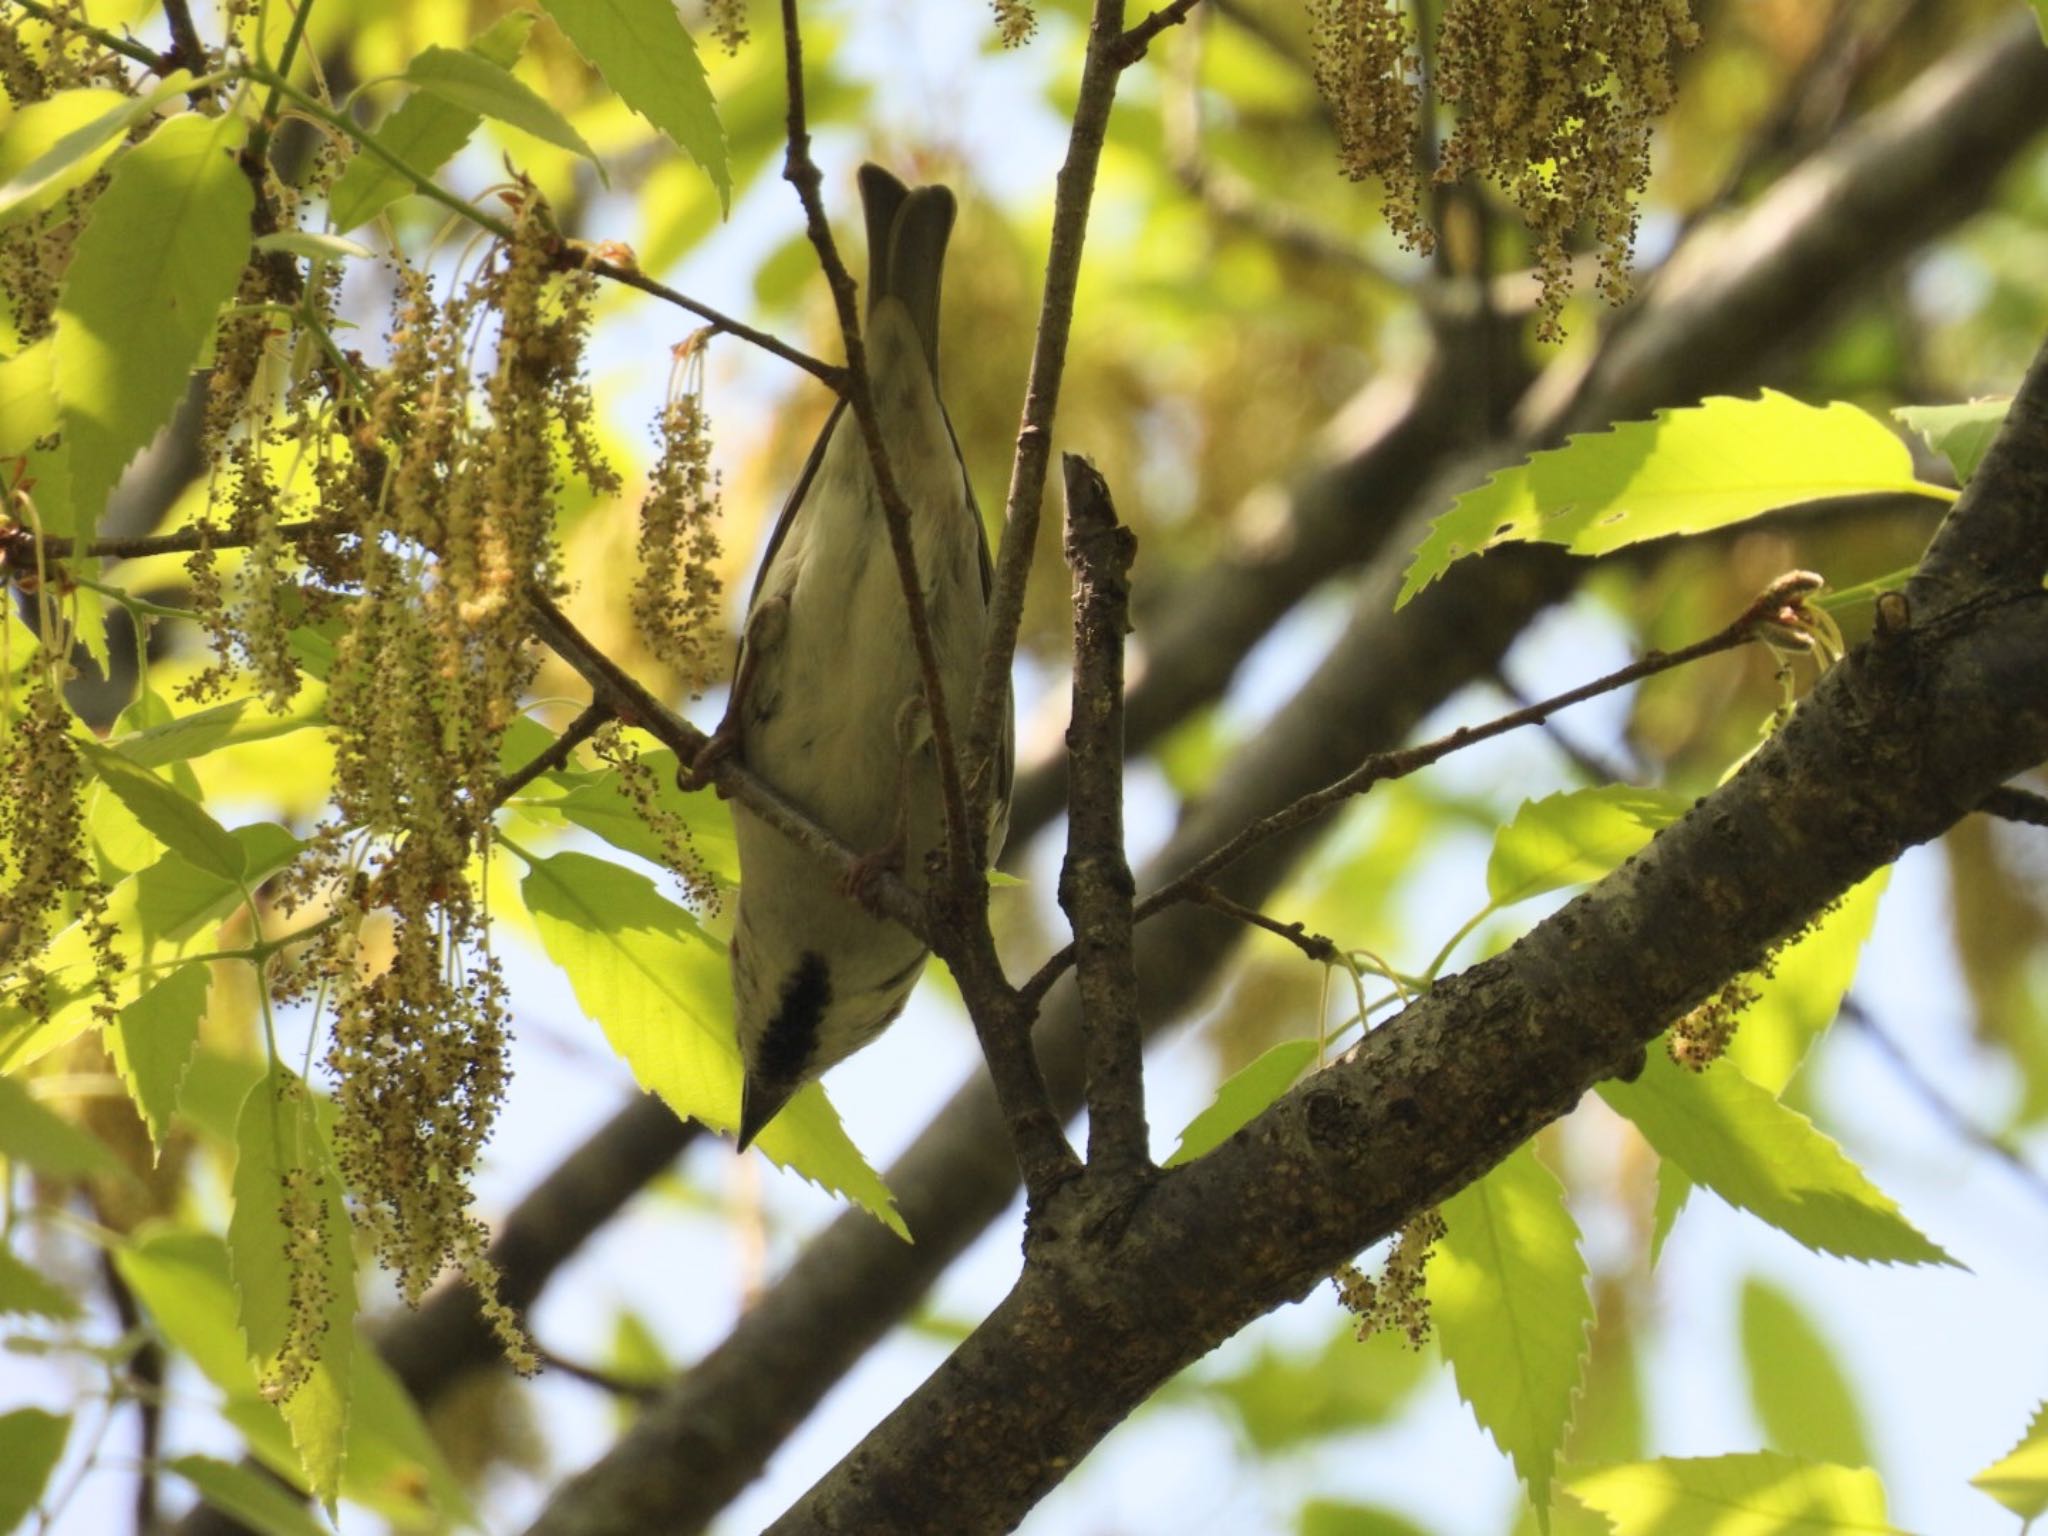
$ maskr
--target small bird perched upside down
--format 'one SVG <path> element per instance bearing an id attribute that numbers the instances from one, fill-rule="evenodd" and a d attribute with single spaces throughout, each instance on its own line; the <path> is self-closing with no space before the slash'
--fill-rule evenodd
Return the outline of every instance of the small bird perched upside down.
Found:
<path id="1" fill-rule="evenodd" d="M 885 515 L 859 426 L 842 403 L 831 414 L 773 533 L 744 627 L 730 707 L 718 734 L 746 765 L 877 867 L 900 868 L 913 889 L 922 889 L 927 855 L 944 843 L 938 764 Z M 843 881 L 783 835 L 735 804 L 741 887 L 730 955 L 737 1030 L 745 1071 L 738 1146 L 745 1149 L 800 1087 L 875 1038 L 900 1013 L 928 958 L 920 939 L 863 909 Z M 892 471 L 909 509 L 913 544 L 949 720 L 965 724 L 979 667 L 992 576 L 986 537 L 937 383 L 937 331 L 941 270 L 956 203 L 945 187 L 910 188 L 869 164 L 859 174 L 870 254 L 866 339 L 875 406 Z M 1007 831 L 1013 729 L 1004 710 L 986 856 L 995 859 Z"/>

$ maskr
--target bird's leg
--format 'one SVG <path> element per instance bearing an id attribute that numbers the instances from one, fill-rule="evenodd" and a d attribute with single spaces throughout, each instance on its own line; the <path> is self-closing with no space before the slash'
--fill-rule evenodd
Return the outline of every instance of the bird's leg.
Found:
<path id="1" fill-rule="evenodd" d="M 677 784 L 684 792 L 694 792 L 709 783 L 718 765 L 739 747 L 744 733 L 744 715 L 763 656 L 780 644 L 787 627 L 788 604 L 786 598 L 776 598 L 760 604 L 749 619 L 727 705 L 718 725 L 703 743 L 692 760 L 678 769 Z"/>
<path id="2" fill-rule="evenodd" d="M 913 695 L 899 706 L 893 728 L 898 752 L 893 814 L 890 833 L 880 846 L 858 858 L 848 870 L 843 881 L 844 892 L 869 910 L 868 889 L 880 874 L 902 875 L 908 846 L 912 770 L 918 753 L 930 739 L 929 721 L 922 696 Z"/>

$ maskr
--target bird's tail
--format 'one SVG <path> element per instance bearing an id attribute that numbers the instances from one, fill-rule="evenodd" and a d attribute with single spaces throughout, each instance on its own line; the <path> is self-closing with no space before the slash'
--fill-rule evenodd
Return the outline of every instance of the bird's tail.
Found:
<path id="1" fill-rule="evenodd" d="M 934 185 L 911 190 L 887 171 L 871 163 L 860 168 L 859 184 L 865 211 L 870 259 L 868 312 L 871 317 L 878 302 L 891 296 L 901 301 L 910 314 L 935 381 L 937 377 L 939 300 L 944 256 L 956 212 L 956 199 L 947 187 Z"/>

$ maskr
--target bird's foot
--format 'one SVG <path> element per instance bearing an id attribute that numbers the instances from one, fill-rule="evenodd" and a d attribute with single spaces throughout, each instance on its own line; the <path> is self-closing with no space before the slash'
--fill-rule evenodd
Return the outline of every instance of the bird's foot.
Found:
<path id="1" fill-rule="evenodd" d="M 841 891 L 872 914 L 877 915 L 874 902 L 876 882 L 886 877 L 899 877 L 903 874 L 907 839 L 900 831 L 878 848 L 856 859 L 843 876 L 841 882 Z"/>
<path id="2" fill-rule="evenodd" d="M 719 764 L 734 753 L 739 746 L 740 732 L 736 716 L 730 713 L 698 749 L 694 757 L 687 763 L 679 766 L 676 777 L 677 787 L 686 793 L 694 792 L 711 783 Z"/>

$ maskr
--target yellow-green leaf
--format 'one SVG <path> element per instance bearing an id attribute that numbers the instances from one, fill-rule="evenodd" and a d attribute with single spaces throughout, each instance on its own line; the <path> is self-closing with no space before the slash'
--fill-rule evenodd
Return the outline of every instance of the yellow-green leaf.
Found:
<path id="1" fill-rule="evenodd" d="M 431 176 L 466 144 L 480 122 L 479 114 L 422 91 L 411 96 L 369 136 L 420 175 Z M 351 161 L 329 196 L 329 220 L 337 231 L 348 231 L 368 221 L 395 201 L 413 192 L 413 184 L 374 153 L 362 152 Z M 491 63 L 508 69 L 520 56 L 534 20 L 530 13 L 513 11 L 472 40 L 467 50 Z"/>
<path id="2" fill-rule="evenodd" d="M 684 909 L 662 897 L 646 877 L 589 855 L 565 853 L 530 860 L 521 891 L 547 954 L 567 973 L 580 1004 L 598 1022 L 641 1086 L 660 1095 L 677 1114 L 727 1131 L 737 1126 L 742 1069 L 733 1028 L 724 951 Z M 848 1138 L 820 1086 L 809 1083 L 762 1134 L 757 1144 L 773 1161 L 851 1199 L 906 1238 L 908 1233 L 883 1183 Z"/>
<path id="3" fill-rule="evenodd" d="M 70 90 L 17 109 L 7 121 L 5 134 L 0 136 L 0 223 L 41 211 L 92 176 L 120 144 L 121 137 L 169 97 L 181 93 L 191 80 L 182 70 L 166 78 L 154 89 L 136 98 L 105 87 Z"/>
<path id="4" fill-rule="evenodd" d="M 211 969 L 205 962 L 194 962 L 166 973 L 120 1011 L 104 1038 L 115 1067 L 147 1127 L 155 1154 L 160 1157 L 178 1101 L 179 1091 L 194 1052 L 211 985 Z"/>
<path id="5" fill-rule="evenodd" d="M 1921 436 L 1929 446 L 1947 460 L 1961 485 L 1968 484 L 2003 424 L 2011 403 L 2010 397 L 1943 406 L 1913 406 L 1897 408 L 1890 414 Z"/>
<path id="6" fill-rule="evenodd" d="M 726 140 L 701 60 L 671 0 L 543 0 L 547 10 L 575 46 L 618 96 L 692 157 L 717 187 L 722 207 L 729 209 L 732 186 Z"/>
<path id="7" fill-rule="evenodd" d="M 1889 1536 L 1898 1536 L 1887 1517 L 1884 1490 L 1875 1471 L 1807 1461 L 1766 1452 L 1691 1459 L 1670 1458 L 1595 1469 L 1568 1478 L 1566 1485 L 1572 1496 L 1607 1518 L 1615 1536 Z"/>
<path id="8" fill-rule="evenodd" d="M 1462 557 L 1515 540 L 1562 544 L 1578 555 L 1600 555 L 1647 539 L 1711 531 L 1781 507 L 1856 493 L 1921 491 L 1906 445 L 1876 418 L 1846 403 L 1815 407 L 1767 389 L 1757 401 L 1715 396 L 1694 407 L 1659 411 L 1653 419 L 1576 436 L 1469 491 L 1436 520 L 1410 566 L 1395 605 L 1405 603 Z"/>
<path id="9" fill-rule="evenodd" d="M 0 1414 L 0 1533 L 14 1530 L 39 1503 L 50 1475 L 61 1457 L 68 1435 L 71 1419 L 30 1407 Z"/>
<path id="10" fill-rule="evenodd" d="M 1565 1206 L 1562 1187 L 1526 1143 L 1485 1177 L 1466 1187 L 1441 1207 L 1447 1232 L 1427 1264 L 1427 1291 L 1432 1317 L 1460 1394 L 1526 1483 L 1540 1525 L 1547 1531 L 1553 1476 L 1584 1369 L 1592 1310 L 1577 1226 Z"/>
<path id="11" fill-rule="evenodd" d="M 165 1464 L 167 1469 L 192 1485 L 205 1503 L 261 1536 L 330 1536 L 326 1529 L 299 1497 L 287 1491 L 273 1479 L 246 1466 L 197 1455 L 177 1456 Z"/>
<path id="12" fill-rule="evenodd" d="M 1497 908 L 1550 891 L 1601 878 L 1647 844 L 1656 832 L 1682 815 L 1688 802 L 1682 797 L 1661 791 L 1624 786 L 1605 786 L 1559 793 L 1523 803 L 1512 820 L 1497 834 L 1487 869 L 1489 896 Z"/>
<path id="13" fill-rule="evenodd" d="M 70 1293 L 18 1258 L 4 1246 L 0 1246 L 0 1315 L 23 1315 L 40 1316 L 62 1321 L 74 1320 L 81 1315 L 81 1307 Z"/>
<path id="14" fill-rule="evenodd" d="M 354 1266 L 340 1177 L 320 1131 L 309 1091 L 295 1074 L 279 1066 L 252 1089 L 239 1114 L 228 1245 L 242 1332 L 265 1396 L 278 1402 L 311 1492 L 332 1511 L 340 1488 L 353 1365 Z"/>
<path id="15" fill-rule="evenodd" d="M 19 1079 L 0 1075 L 0 1159 L 23 1165 L 51 1178 L 117 1173 L 121 1166 L 99 1140 L 39 1102 Z"/>
<path id="16" fill-rule="evenodd" d="M 1873 1459 L 1853 1387 L 1828 1340 L 1790 1295 L 1754 1275 L 1743 1284 L 1740 1308 L 1740 1333 L 1752 1407 L 1771 1447 L 1789 1454 L 1848 1465 L 1869 1465 Z"/>
<path id="17" fill-rule="evenodd" d="M 169 849 L 198 869 L 228 882 L 239 881 L 246 869 L 246 852 L 240 843 L 196 801 L 117 752 L 94 746 L 85 749 L 96 774 L 121 800 L 141 824 Z"/>
<path id="18" fill-rule="evenodd" d="M 61 291 L 55 327 L 55 380 L 72 479 L 72 527 L 48 531 L 91 535 L 108 492 L 127 464 L 165 422 L 182 396 L 220 306 L 233 295 L 248 254 L 253 193 L 235 158 L 246 137 L 246 122 L 237 115 L 209 118 L 194 113 L 173 118 L 117 161 L 79 239 Z"/>
<path id="19" fill-rule="evenodd" d="M 558 111 L 503 67 L 475 52 L 430 46 L 414 57 L 402 76 L 410 83 L 455 106 L 502 122 L 596 163 L 598 157 L 583 138 Z"/>
<path id="20" fill-rule="evenodd" d="M 54 385 L 54 339 L 47 336 L 8 359 L 0 360 L 0 456 L 25 455 L 35 441 L 57 429 L 58 411 Z"/>
<path id="21" fill-rule="evenodd" d="M 1888 883 L 1891 867 L 1883 867 L 1853 888 L 1772 958 L 1769 973 L 1753 973 L 1745 979 L 1758 995 L 1742 1012 L 1740 1024 L 1727 1050 L 1728 1059 L 1747 1077 L 1772 1093 L 1782 1093 L 1815 1040 L 1834 1022 L 1857 971 L 1863 947 L 1873 928 L 1880 899 Z"/>
<path id="22" fill-rule="evenodd" d="M 1732 1205 L 1751 1212 L 1814 1250 L 1869 1262 L 1954 1264 L 1951 1258 L 1904 1219 L 1895 1205 L 1814 1125 L 1722 1059 L 1698 1074 L 1674 1064 L 1664 1051 L 1653 1049 L 1635 1082 L 1608 1081 L 1598 1091 L 1611 1107 L 1634 1123 L 1657 1152 Z"/>
<path id="23" fill-rule="evenodd" d="M 287 714 L 271 714 L 254 697 L 234 700 L 155 723 L 114 740 L 109 744 L 125 759 L 143 768 L 156 768 L 196 758 L 226 747 L 284 735 L 326 722 L 324 700 L 302 692 L 298 706 Z"/>
<path id="24" fill-rule="evenodd" d="M 2027 1522 L 2048 1513 L 2048 1401 L 2038 1407 L 2024 1437 L 2012 1451 L 1971 1479 L 1973 1485 Z"/>
<path id="25" fill-rule="evenodd" d="M 1234 1073 L 1220 1086 L 1212 1103 L 1191 1120 L 1180 1136 L 1179 1145 L 1163 1166 L 1177 1166 L 1202 1156 L 1223 1142 L 1277 1100 L 1316 1058 L 1320 1044 L 1314 1039 L 1300 1039 L 1277 1044 Z"/>

